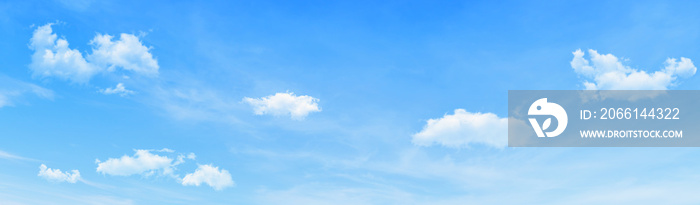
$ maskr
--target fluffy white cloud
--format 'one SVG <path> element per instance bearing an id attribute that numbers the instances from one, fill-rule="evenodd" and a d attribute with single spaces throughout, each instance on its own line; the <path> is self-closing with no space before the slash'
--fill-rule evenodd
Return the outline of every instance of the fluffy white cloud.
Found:
<path id="1" fill-rule="evenodd" d="M 70 49 L 67 39 L 59 38 L 53 32 L 51 28 L 52 24 L 47 24 L 38 28 L 34 31 L 33 36 L 30 40 L 30 48 L 35 52 L 32 56 L 32 61 L 29 67 L 35 76 L 43 76 L 41 77 L 55 76 L 60 78 L 67 79 L 82 83 L 86 82 L 94 75 L 100 71 L 100 68 L 88 63 L 83 57 L 82 53 L 74 49 Z"/>
<path id="2" fill-rule="evenodd" d="M 51 25 L 54 25 L 50 23 L 39 27 L 34 31 L 29 47 L 35 52 L 32 56 L 32 61 L 29 67 L 32 71 L 34 76 L 49 77 L 53 76 L 79 83 L 86 83 L 95 75 L 102 72 L 111 72 L 119 68 L 142 75 L 151 76 L 158 74 L 158 66 L 157 62 L 149 51 L 149 48 L 144 46 L 136 36 L 129 34 L 121 34 L 120 39 L 113 41 L 112 36 L 99 34 L 89 43 L 93 46 L 92 53 L 85 58 L 81 52 L 75 49 L 70 48 L 67 40 L 63 38 L 59 38 L 53 33 Z"/>
<path id="3" fill-rule="evenodd" d="M 194 173 L 187 174 L 182 180 L 182 185 L 187 186 L 189 185 L 200 186 L 200 184 L 204 183 L 210 186 L 216 190 L 221 190 L 227 187 L 233 186 L 234 182 L 231 177 L 230 173 L 224 169 L 219 170 L 219 168 L 211 165 L 199 165 L 199 166 Z"/>
<path id="4" fill-rule="evenodd" d="M 188 159 L 195 160 L 196 156 L 193 152 L 186 155 L 180 153 L 174 158 L 151 153 L 158 152 L 166 154 L 171 154 L 175 151 L 165 148 L 160 150 L 135 150 L 136 153 L 132 156 L 125 155 L 120 158 L 111 158 L 103 162 L 97 160 L 97 172 L 110 175 L 123 176 L 127 176 L 141 174 L 145 176 L 149 176 L 158 173 L 175 178 L 184 186 L 199 186 L 202 184 L 207 184 L 216 190 L 220 190 L 234 185 L 231 175 L 227 170 L 210 165 L 199 165 L 197 169 L 192 173 L 187 174 L 184 178 L 180 178 L 174 172 L 177 166 L 183 163 Z"/>
<path id="5" fill-rule="evenodd" d="M 305 118 L 310 112 L 320 112 L 321 110 L 317 103 L 319 100 L 310 96 L 305 95 L 301 96 L 297 96 L 292 93 L 287 92 L 285 93 L 277 93 L 273 95 L 255 99 L 253 98 L 245 97 L 243 101 L 253 106 L 254 112 L 257 115 L 269 114 L 277 116 L 290 115 L 292 119 L 300 120 Z"/>
<path id="6" fill-rule="evenodd" d="M 475 143 L 483 144 L 499 148 L 507 146 L 507 141 L 508 119 L 499 117 L 492 113 L 472 113 L 462 109 L 456 109 L 452 115 L 446 114 L 442 118 L 436 119 L 429 119 L 423 130 L 413 136 L 412 142 L 417 145 L 424 146 L 429 146 L 435 144 L 440 144 L 447 147 L 466 147 L 470 144 Z"/>
<path id="7" fill-rule="evenodd" d="M 110 175 L 125 176 L 138 174 L 151 175 L 157 172 L 167 175 L 173 174 L 173 166 L 183 163 L 178 157 L 178 162 L 171 158 L 151 153 L 150 150 L 136 150 L 134 156 L 129 156 L 125 155 L 120 158 L 111 158 L 103 162 L 97 160 L 98 166 L 96 172 Z"/>
<path id="8" fill-rule="evenodd" d="M 113 88 L 109 88 L 101 89 L 100 91 L 101 93 L 109 95 L 110 94 L 117 94 L 123 97 L 124 96 L 135 93 L 134 92 L 134 91 L 126 89 L 123 83 L 119 83 Z"/>
<path id="9" fill-rule="evenodd" d="M 43 164 L 41 164 L 39 168 L 40 168 L 38 175 L 39 176 L 47 180 L 55 182 L 61 182 L 76 183 L 80 178 L 80 174 L 78 170 L 73 170 L 69 173 L 70 172 L 63 172 L 59 169 L 52 169 Z"/>
<path id="10" fill-rule="evenodd" d="M 24 96 L 28 94 L 32 94 L 37 96 L 41 98 L 52 99 L 54 95 L 52 91 L 36 85 L 24 82 L 2 75 L 0 75 L 0 107 L 8 106 L 12 106 L 17 101 Z"/>
<path id="11" fill-rule="evenodd" d="M 573 52 L 574 57 L 570 63 L 575 72 L 588 80 L 584 82 L 584 87 L 589 90 L 666 90 L 668 87 L 676 84 L 677 77 L 682 77 L 686 78 L 694 75 L 697 69 L 689 58 L 680 57 L 680 61 L 674 58 L 668 58 L 665 62 L 665 68 L 659 71 L 648 73 L 645 71 L 634 69 L 624 65 L 618 58 L 611 54 L 600 54 L 595 50 L 589 49 L 590 61 L 584 58 L 584 53 L 580 49 Z"/>
<path id="12" fill-rule="evenodd" d="M 89 43 L 94 46 L 92 54 L 88 58 L 90 62 L 102 67 L 106 67 L 109 71 L 113 71 L 116 67 L 120 67 L 126 70 L 132 71 L 139 74 L 152 76 L 158 74 L 159 67 L 157 62 L 149 51 L 150 49 L 142 44 L 142 42 L 134 35 L 121 33 L 119 40 L 112 41 L 113 37 L 107 34 L 101 35 L 99 34 Z"/>

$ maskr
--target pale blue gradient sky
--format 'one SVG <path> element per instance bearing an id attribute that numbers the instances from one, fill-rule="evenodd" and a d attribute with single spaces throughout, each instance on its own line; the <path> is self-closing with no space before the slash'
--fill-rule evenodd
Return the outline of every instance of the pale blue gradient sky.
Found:
<path id="1" fill-rule="evenodd" d="M 460 148 L 414 145 L 410 139 L 424 127 L 428 119 L 439 118 L 460 108 L 470 112 L 493 113 L 502 118 L 507 114 L 507 89 L 583 89 L 582 81 L 569 64 L 576 49 L 594 49 L 623 58 L 629 67 L 650 71 L 660 70 L 668 57 L 699 60 L 700 15 L 697 2 L 664 3 L 639 1 L 594 2 L 590 1 L 484 2 L 473 1 L 438 3 L 431 1 L 388 2 L 364 1 L 329 2 L 325 1 L 189 1 L 169 2 L 64 0 L 60 1 L 0 1 L 0 75 L 14 82 L 0 84 L 0 89 L 23 92 L 10 98 L 14 104 L 0 107 L 0 204 L 453 204 L 699 204 L 698 148 L 500 148 L 475 144 Z M 147 47 L 160 66 L 158 77 L 131 76 L 125 80 L 117 73 L 99 74 L 83 85 L 53 77 L 33 76 L 29 66 L 32 61 L 29 41 L 36 28 L 53 22 L 52 31 L 85 56 L 92 51 L 89 42 L 98 34 L 134 34 Z M 208 186 L 183 186 L 173 177 L 162 175 L 112 176 L 96 172 L 96 161 L 133 155 L 135 149 L 158 150 L 164 148 L 175 150 L 171 155 L 195 153 L 197 158 L 177 166 L 175 173 L 182 177 L 201 165 L 212 164 L 228 171 L 236 185 L 217 191 Z M 317 98 L 321 111 L 310 113 L 301 121 L 286 116 L 256 115 L 243 97 L 257 98 L 287 92 Z M 75 183 L 50 182 L 36 175 L 41 164 L 64 171 L 79 170 L 83 181 Z M 102 94 L 98 90 L 114 86 L 119 82 L 136 93 L 123 96 Z M 692 76 L 671 89 L 699 89 L 700 82 Z M 52 96 L 42 96 L 27 90 L 28 84 L 50 90 Z"/>

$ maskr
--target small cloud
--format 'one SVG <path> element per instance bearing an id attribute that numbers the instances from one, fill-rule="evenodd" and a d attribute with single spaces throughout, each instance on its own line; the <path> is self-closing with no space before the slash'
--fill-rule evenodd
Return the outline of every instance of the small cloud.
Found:
<path id="1" fill-rule="evenodd" d="M 499 117 L 492 113 L 472 113 L 462 109 L 456 109 L 452 115 L 446 114 L 442 118 L 434 119 L 429 119 L 423 130 L 413 135 L 412 143 L 421 146 L 430 146 L 434 144 L 439 144 L 444 146 L 457 148 L 462 147 L 466 147 L 470 144 L 476 143 L 488 145 L 493 147 L 500 148 L 507 146 L 507 139 L 508 119 Z"/>
<path id="2" fill-rule="evenodd" d="M 173 153 L 174 151 L 174 150 L 166 148 L 164 148 L 156 151 L 161 152 Z"/>
<path id="3" fill-rule="evenodd" d="M 185 159 L 195 160 L 196 156 L 194 153 L 189 153 L 188 155 L 184 155 L 180 154 L 177 156 L 177 160 L 172 164 L 174 165 L 172 166 L 181 164 L 185 162 Z"/>
<path id="4" fill-rule="evenodd" d="M 678 77 L 685 78 L 691 77 L 695 74 L 697 69 L 690 59 L 682 57 L 680 59 L 670 58 L 666 59 L 664 69 L 651 73 L 641 70 L 631 68 L 625 65 L 615 56 L 611 54 L 600 54 L 595 50 L 589 48 L 590 61 L 584 58 L 584 53 L 580 49 L 573 52 L 574 57 L 570 63 L 575 72 L 580 76 L 587 79 L 583 84 L 587 90 L 666 90 L 668 87 L 676 85 Z"/>
<path id="5" fill-rule="evenodd" d="M 173 173 L 173 159 L 166 156 L 161 156 L 156 154 L 152 154 L 149 150 L 135 150 L 136 153 L 132 156 L 125 155 L 120 158 L 110 158 L 103 162 L 96 160 L 98 165 L 97 170 L 98 173 L 120 176 L 128 176 L 138 174 L 151 175 L 157 172 L 168 175 Z"/>
<path id="6" fill-rule="evenodd" d="M 193 153 L 191 153 L 187 155 L 186 158 L 188 159 L 195 160 L 196 159 L 196 155 Z"/>
<path id="7" fill-rule="evenodd" d="M 119 83 L 113 88 L 109 88 L 101 89 L 100 92 L 104 94 L 110 95 L 113 94 L 117 94 L 123 97 L 127 95 L 134 94 L 134 91 L 126 89 L 123 83 Z"/>
<path id="8" fill-rule="evenodd" d="M 203 183 L 208 185 L 214 189 L 218 191 L 223 190 L 224 188 L 233 186 L 234 182 L 229 172 L 223 169 L 219 170 L 219 167 L 215 167 L 211 165 L 199 165 L 199 166 L 194 173 L 187 174 L 182 180 L 182 185 L 187 186 L 193 185 L 195 186 L 199 186 Z"/>
<path id="9" fill-rule="evenodd" d="M 287 92 L 285 93 L 275 93 L 277 94 L 259 98 L 252 98 L 246 97 L 242 100 L 253 107 L 255 115 L 261 115 L 268 114 L 276 116 L 290 115 L 292 119 L 299 120 L 304 119 L 310 112 L 320 112 L 321 110 L 317 103 L 320 100 L 307 95 L 297 96 L 292 93 Z"/>
<path id="10" fill-rule="evenodd" d="M 40 168 L 38 175 L 39 176 L 49 181 L 56 182 L 61 182 L 76 183 L 81 178 L 78 170 L 73 170 L 69 173 L 70 172 L 63 172 L 59 169 L 52 169 L 43 164 L 41 164 L 39 168 Z"/>

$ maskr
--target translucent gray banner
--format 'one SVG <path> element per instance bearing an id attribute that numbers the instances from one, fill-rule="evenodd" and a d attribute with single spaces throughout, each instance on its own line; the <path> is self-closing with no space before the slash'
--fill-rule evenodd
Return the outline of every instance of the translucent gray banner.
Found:
<path id="1" fill-rule="evenodd" d="M 511 90 L 508 94 L 508 146 L 513 147 L 696 147 L 700 146 L 700 91 L 694 90 L 654 91 L 604 91 L 560 90 L 549 91 L 519 90 Z"/>

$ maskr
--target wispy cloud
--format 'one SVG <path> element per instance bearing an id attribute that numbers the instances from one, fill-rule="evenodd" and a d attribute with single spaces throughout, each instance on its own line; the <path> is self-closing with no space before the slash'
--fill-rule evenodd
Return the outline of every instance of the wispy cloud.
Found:
<path id="1" fill-rule="evenodd" d="M 257 203 L 264 204 L 299 204 L 312 205 L 335 204 L 341 205 L 366 204 L 423 204 L 417 203 L 415 195 L 393 187 L 357 187 L 339 186 L 322 183 L 306 183 L 282 190 L 272 190 L 266 189 L 258 190 Z"/>
<path id="2" fill-rule="evenodd" d="M 33 161 L 37 161 L 37 160 L 24 157 L 12 154 L 9 153 L 4 151 L 0 150 L 0 158 L 4 159 L 15 160 L 22 160 Z"/>
<path id="3" fill-rule="evenodd" d="M 22 99 L 28 95 L 35 96 L 46 99 L 53 99 L 54 95 L 53 91 L 33 84 L 20 81 L 1 74 L 0 75 L 0 108 L 6 106 L 11 106 Z"/>

